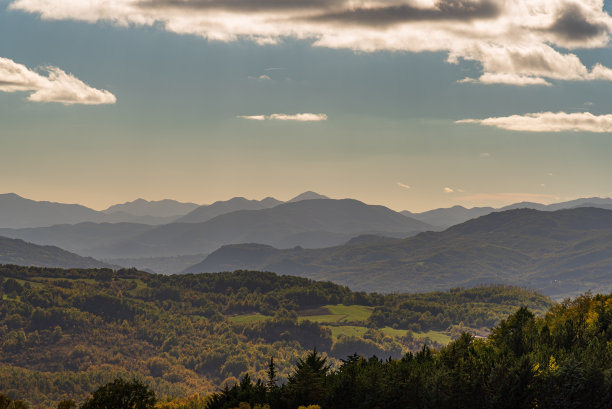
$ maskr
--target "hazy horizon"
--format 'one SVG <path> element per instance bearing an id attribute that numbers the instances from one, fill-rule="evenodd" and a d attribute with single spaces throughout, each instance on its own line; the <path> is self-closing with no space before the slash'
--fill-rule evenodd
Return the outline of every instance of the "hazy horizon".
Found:
<path id="1" fill-rule="evenodd" d="M 462 206 L 467 208 L 480 207 L 492 207 L 499 208 L 525 201 L 546 205 L 579 199 L 597 198 L 602 199 L 610 199 L 610 196 L 589 196 L 566 198 L 562 200 L 542 201 L 536 198 L 529 200 L 511 200 L 504 203 L 497 202 L 497 204 L 486 206 L 467 206 L 461 203 L 456 203 L 446 206 L 426 208 L 417 210 L 409 208 L 394 208 L 386 204 L 377 202 L 362 200 L 355 197 L 335 197 L 332 195 L 316 191 L 302 191 L 294 195 L 283 198 L 280 198 L 273 195 L 267 195 L 259 197 L 249 197 L 239 194 L 229 197 L 216 199 L 203 203 L 195 201 L 185 200 L 181 200 L 171 197 L 164 197 L 151 199 L 140 196 L 129 199 L 116 202 L 110 202 L 106 205 L 98 207 L 88 205 L 85 201 L 62 201 L 52 200 L 45 198 L 35 198 L 23 195 L 17 192 L 4 192 L 0 194 L 15 194 L 25 199 L 33 200 L 41 202 L 50 202 L 64 204 L 75 204 L 82 205 L 97 211 L 103 211 L 114 205 L 119 205 L 133 202 L 141 199 L 149 202 L 153 202 L 165 200 L 173 200 L 183 203 L 193 203 L 201 206 L 206 205 L 210 205 L 218 201 L 226 201 L 238 197 L 242 197 L 248 200 L 256 200 L 260 201 L 266 198 L 273 198 L 283 202 L 287 202 L 299 195 L 306 192 L 314 192 L 326 196 L 330 199 L 353 199 L 361 201 L 369 205 L 381 205 L 397 212 L 408 210 L 414 213 L 418 213 L 441 208 L 447 208 L 455 206 Z"/>

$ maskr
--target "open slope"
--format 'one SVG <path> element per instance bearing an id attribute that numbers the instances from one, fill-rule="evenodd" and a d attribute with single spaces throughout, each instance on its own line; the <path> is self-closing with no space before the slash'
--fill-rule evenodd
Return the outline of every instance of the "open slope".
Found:
<path id="1" fill-rule="evenodd" d="M 415 292 L 492 283 L 504 283 L 535 288 L 557 297 L 589 290 L 604 290 L 612 288 L 612 211 L 594 208 L 578 208 L 551 212 L 523 209 L 495 213 L 472 220 L 440 232 L 425 232 L 409 239 L 356 240 L 345 245 L 322 249 L 289 249 L 281 250 L 268 246 L 250 244 L 226 246 L 211 254 L 201 263 L 190 268 L 187 272 L 224 271 L 244 268 L 266 270 L 335 281 L 359 290 L 390 292 Z"/>

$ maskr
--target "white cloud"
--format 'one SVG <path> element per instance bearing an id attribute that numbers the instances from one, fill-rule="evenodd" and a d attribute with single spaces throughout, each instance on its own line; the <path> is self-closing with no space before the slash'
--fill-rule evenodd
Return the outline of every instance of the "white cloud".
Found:
<path id="1" fill-rule="evenodd" d="M 238 118 L 243 119 L 261 121 L 263 121 L 267 119 L 265 115 L 254 115 L 250 116 L 237 116 Z"/>
<path id="2" fill-rule="evenodd" d="M 273 120 L 288 121 L 298 121 L 303 122 L 320 121 L 324 121 L 328 119 L 327 115 L 325 114 L 301 113 L 292 115 L 284 114 L 272 114 L 267 118 Z"/>
<path id="3" fill-rule="evenodd" d="M 458 123 L 470 123 L 490 126 L 513 131 L 534 132 L 562 132 L 566 131 L 581 132 L 590 132 L 603 133 L 612 132 L 612 114 L 597 116 L 587 112 L 573 113 L 557 112 L 559 113 L 547 112 L 533 113 L 522 115 L 514 115 L 506 117 L 494 117 L 483 119 L 468 119 L 456 121 Z"/>
<path id="4" fill-rule="evenodd" d="M 328 119 L 327 114 L 300 113 L 296 114 L 289 114 L 277 113 L 279 114 L 263 115 L 241 116 L 236 116 L 242 119 L 262 121 L 267 120 L 289 121 L 304 122 L 313 122 L 324 121 Z"/>
<path id="5" fill-rule="evenodd" d="M 449 187 L 444 187 L 443 191 L 446 193 L 454 193 L 455 191 L 455 190 Z"/>
<path id="6" fill-rule="evenodd" d="M 499 83 L 514 85 L 550 85 L 552 80 L 588 81 L 593 80 L 612 80 L 612 70 L 599 64 L 588 68 L 571 50 L 585 48 L 607 48 L 612 30 L 612 19 L 603 8 L 603 0 L 375 0 L 131 0 L 13 0 L 8 8 L 38 14 L 44 19 L 56 20 L 70 19 L 91 22 L 107 21 L 121 26 L 138 25 L 157 26 L 178 34 L 190 34 L 225 42 L 246 39 L 261 44 L 277 44 L 286 38 L 309 39 L 315 47 L 345 48 L 363 52 L 380 51 L 447 52 L 451 63 L 467 60 L 476 61 L 482 68 L 482 75 L 464 81 L 488 84 Z"/>
<path id="7" fill-rule="evenodd" d="M 405 189 L 410 190 L 411 188 L 411 186 L 404 184 L 400 182 L 395 183 L 400 187 Z"/>
<path id="8" fill-rule="evenodd" d="M 24 65 L 17 63 L 10 59 L 0 57 L 0 92 L 31 92 L 27 99 L 36 102 L 55 102 L 67 105 L 80 104 L 90 105 L 111 104 L 116 103 L 116 98 L 110 91 L 94 89 L 74 76 L 56 67 L 47 67 L 43 69 L 49 75 L 45 76 L 29 69 Z"/>

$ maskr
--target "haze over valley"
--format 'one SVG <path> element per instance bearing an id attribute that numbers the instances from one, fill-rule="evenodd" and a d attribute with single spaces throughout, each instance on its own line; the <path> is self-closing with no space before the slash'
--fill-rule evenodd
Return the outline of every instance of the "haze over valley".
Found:
<path id="1" fill-rule="evenodd" d="M 72 224 L 53 224 L 53 217 L 68 217 L 73 208 L 81 218 L 82 206 L 33 201 L 21 198 L 25 206 L 2 207 L 1 220 L 29 220 L 47 227 L 0 228 L 0 236 L 24 241 L 10 241 L 13 248 L 19 243 L 58 247 L 80 256 L 100 260 L 98 266 L 114 265 L 166 274 L 256 270 L 295 275 L 344 284 L 356 290 L 372 292 L 416 292 L 494 284 L 518 285 L 535 289 L 558 299 L 588 291 L 612 291 L 610 239 L 612 235 L 612 198 L 586 198 L 546 205 L 523 202 L 499 208 L 465 208 L 458 206 L 419 213 L 397 212 L 382 206 L 370 205 L 351 199 L 331 199 L 313 192 L 306 192 L 284 203 L 270 197 L 258 202 L 239 197 L 196 207 L 175 201 L 149 202 L 140 199 L 120 206 L 121 211 L 134 217 L 174 217 L 173 221 L 165 224 L 119 223 L 74 220 Z M 5 259 L 12 264 L 66 267 L 96 267 L 76 260 L 72 263 L 48 260 L 43 263 L 33 252 L 31 260 L 24 256 Z M 11 202 L 19 196 L 8 194 L 0 197 Z"/>

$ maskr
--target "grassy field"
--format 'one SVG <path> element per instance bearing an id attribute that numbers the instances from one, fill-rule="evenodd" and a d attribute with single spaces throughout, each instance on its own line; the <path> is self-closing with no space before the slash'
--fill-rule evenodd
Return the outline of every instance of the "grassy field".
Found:
<path id="1" fill-rule="evenodd" d="M 407 330 L 403 329 L 396 329 L 389 327 L 385 327 L 380 329 L 384 334 L 393 337 L 402 337 L 406 335 L 407 334 Z"/>
<path id="2" fill-rule="evenodd" d="M 360 337 L 364 335 L 368 328 L 360 326 L 323 326 L 331 330 L 334 341 L 338 340 L 338 337 L 342 335 L 347 336 L 351 336 Z"/>
<path id="3" fill-rule="evenodd" d="M 417 338 L 422 338 L 427 337 L 433 341 L 443 345 L 447 345 L 451 341 L 451 337 L 448 335 L 442 332 L 436 331 L 430 331 L 432 330 L 425 332 L 417 332 L 413 333 L 414 337 Z"/>
<path id="4" fill-rule="evenodd" d="M 346 305 L 339 304 L 337 305 L 327 305 L 316 311 L 320 313 L 314 315 L 308 312 L 301 313 L 299 319 L 302 320 L 309 320 L 315 322 L 326 324 L 339 324 L 345 322 L 361 322 L 365 323 L 372 313 L 373 307 L 357 305 L 346 306 Z"/>
<path id="5" fill-rule="evenodd" d="M 328 305 L 316 310 L 307 311 L 303 311 L 298 318 L 299 321 L 307 320 L 323 324 L 327 328 L 331 330 L 334 342 L 342 335 L 359 337 L 363 336 L 368 329 L 366 326 L 358 325 L 343 325 L 343 323 L 365 323 L 371 314 L 373 309 L 372 307 L 356 305 L 347 306 L 339 304 L 340 305 Z M 415 338 L 428 338 L 440 344 L 445 345 L 451 341 L 450 336 L 440 331 L 429 331 L 425 332 L 417 332 L 413 333 Z M 270 316 L 259 314 L 246 314 L 229 317 L 230 321 L 235 324 L 247 324 L 271 318 Z M 407 330 L 385 327 L 380 329 L 384 334 L 396 338 L 406 336 Z"/>

